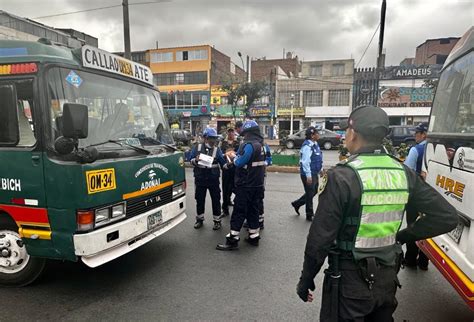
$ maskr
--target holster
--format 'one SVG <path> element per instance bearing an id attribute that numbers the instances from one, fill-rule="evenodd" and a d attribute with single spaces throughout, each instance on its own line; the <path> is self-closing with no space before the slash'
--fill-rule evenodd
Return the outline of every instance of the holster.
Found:
<path id="1" fill-rule="evenodd" d="M 363 259 L 359 261 L 359 265 L 360 271 L 362 277 L 367 283 L 370 290 L 373 288 L 373 284 L 375 283 L 379 267 L 378 265 L 375 257 L 368 257 Z"/>

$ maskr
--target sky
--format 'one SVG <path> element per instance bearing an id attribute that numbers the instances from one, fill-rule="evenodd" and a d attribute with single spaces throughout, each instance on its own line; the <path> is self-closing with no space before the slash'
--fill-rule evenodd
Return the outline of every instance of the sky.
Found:
<path id="1" fill-rule="evenodd" d="M 152 4 L 131 5 L 129 10 L 132 51 L 161 47 L 209 44 L 231 57 L 232 61 L 241 66 L 237 51 L 254 58 L 283 58 L 283 52 L 292 52 L 304 61 L 353 58 L 357 67 L 370 67 L 375 65 L 379 37 L 377 32 L 364 57 L 364 52 L 379 23 L 381 0 L 180 0 L 129 0 L 129 4 L 144 2 L 157 2 Z M 447 37 L 459 37 L 474 24 L 474 0 L 387 0 L 384 48 L 386 52 L 386 65 L 398 65 L 405 57 L 414 57 L 416 47 L 427 39 Z M 123 19 L 121 7 L 47 18 L 38 17 L 122 4 L 122 0 L 1 0 L 0 9 L 22 17 L 26 17 L 56 28 L 73 28 L 98 38 L 100 48 L 110 51 L 123 51 Z"/>

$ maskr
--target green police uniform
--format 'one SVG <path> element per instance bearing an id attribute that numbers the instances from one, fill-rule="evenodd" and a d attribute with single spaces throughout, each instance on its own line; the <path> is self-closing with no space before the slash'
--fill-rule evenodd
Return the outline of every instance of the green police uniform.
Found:
<path id="1" fill-rule="evenodd" d="M 397 305 L 395 295 L 398 282 L 397 275 L 402 244 L 408 241 L 428 238 L 445 233 L 455 228 L 457 224 L 456 210 L 431 187 L 427 184 L 414 172 L 394 158 L 384 153 L 382 147 L 374 145 L 364 147 L 346 161 L 327 172 L 327 183 L 320 193 L 318 207 L 307 240 L 302 274 L 297 287 L 297 294 L 306 301 L 309 289 L 314 289 L 314 278 L 321 268 L 329 254 L 329 267 L 325 271 L 320 319 L 322 321 L 354 320 L 371 321 L 392 321 L 392 315 Z M 385 133 L 388 128 L 388 117 L 381 109 L 374 107 L 366 107 L 353 111 L 349 119 L 350 125 L 356 132 L 374 133 Z M 404 210 L 408 205 L 425 214 L 405 229 L 399 231 L 402 222 Z M 380 132 L 377 127 L 385 130 Z"/>

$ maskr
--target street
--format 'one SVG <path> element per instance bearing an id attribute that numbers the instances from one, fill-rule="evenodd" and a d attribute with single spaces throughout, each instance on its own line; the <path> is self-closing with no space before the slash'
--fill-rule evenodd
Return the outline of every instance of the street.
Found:
<path id="1" fill-rule="evenodd" d="M 283 320 L 302 321 L 317 320 L 319 314 L 322 274 L 318 274 L 316 280 L 315 303 L 303 303 L 296 295 L 295 288 L 302 266 L 303 252 L 309 225 L 304 218 L 295 215 L 288 204 L 303 191 L 298 174 L 286 173 L 268 173 L 265 204 L 266 210 L 266 222 L 259 248 L 252 247 L 242 242 L 240 250 L 232 252 L 220 252 L 215 250 L 216 243 L 223 241 L 229 226 L 229 218 L 223 219 L 223 230 L 213 231 L 208 199 L 205 226 L 200 230 L 193 229 L 195 211 L 192 169 L 187 169 L 187 221 L 141 248 L 97 269 L 90 269 L 79 263 L 49 261 L 43 277 L 29 287 L 14 289 L 2 289 L 0 296 L 2 307 L 1 321 L 39 320 L 202 320 Z M 431 266 L 427 272 L 402 270 L 399 275 L 403 287 L 398 292 L 399 307 L 395 315 L 395 321 L 472 321 L 474 316 L 458 295 L 437 270 Z"/>

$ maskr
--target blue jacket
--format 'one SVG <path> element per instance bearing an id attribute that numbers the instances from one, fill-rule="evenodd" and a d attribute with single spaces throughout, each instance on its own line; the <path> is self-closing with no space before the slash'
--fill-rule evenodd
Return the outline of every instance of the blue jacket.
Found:
<path id="1" fill-rule="evenodd" d="M 424 152 L 424 151 L 426 144 L 426 140 L 424 140 L 410 149 L 409 153 L 404 163 L 406 165 L 410 168 L 418 173 L 421 173 L 422 167 L 422 163 Z"/>
<path id="2" fill-rule="evenodd" d="M 300 151 L 300 174 L 306 177 L 311 177 L 318 174 L 321 170 L 323 161 L 322 158 L 322 153 L 317 142 L 312 141 L 307 139 L 304 142 Z"/>

